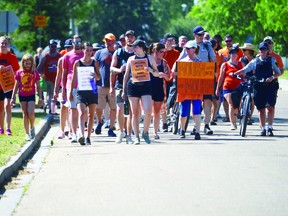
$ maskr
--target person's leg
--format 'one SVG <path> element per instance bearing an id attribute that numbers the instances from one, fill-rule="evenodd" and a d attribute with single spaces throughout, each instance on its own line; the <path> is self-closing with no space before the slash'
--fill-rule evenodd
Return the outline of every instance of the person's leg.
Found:
<path id="1" fill-rule="evenodd" d="M 154 123 L 153 121 L 154 125 L 154 132 L 155 136 L 157 135 L 158 137 L 158 131 L 160 123 L 160 114 L 163 103 L 164 102 L 153 102 L 153 109 Z"/>
<path id="2" fill-rule="evenodd" d="M 140 115 L 139 110 L 140 102 L 140 98 L 136 97 L 129 97 L 129 100 L 132 113 L 132 125 L 136 138 L 139 138 L 139 121 Z"/>
<path id="3" fill-rule="evenodd" d="M 96 104 L 90 104 L 88 107 L 88 125 L 87 136 L 89 139 L 91 135 L 94 122 L 94 115 L 96 107 Z"/>
<path id="4" fill-rule="evenodd" d="M 29 135 L 29 120 L 28 107 L 28 103 L 26 102 L 20 102 L 21 108 L 22 109 L 23 123 L 26 135 Z"/>
<path id="5" fill-rule="evenodd" d="M 149 127 L 151 122 L 152 106 L 152 99 L 151 95 L 144 95 L 140 97 L 142 98 L 141 99 L 143 107 L 145 117 L 144 120 L 144 126 L 143 133 L 147 133 L 149 131 Z"/>
<path id="6" fill-rule="evenodd" d="M 35 116 L 35 101 L 29 101 L 27 105 L 28 105 L 27 108 L 28 106 L 27 112 L 28 110 L 28 114 L 30 126 L 31 129 L 34 128 Z"/>
<path id="7" fill-rule="evenodd" d="M 211 115 L 212 101 L 209 99 L 204 99 L 203 107 L 204 113 L 204 122 L 206 126 L 208 124 L 209 125 L 211 117 Z"/>
<path id="8" fill-rule="evenodd" d="M 4 101 L 5 112 L 6 116 L 5 114 L 6 126 L 6 130 L 9 129 L 10 129 L 11 125 L 12 114 L 10 102 L 12 100 L 8 98 L 5 98 Z"/>
<path id="9" fill-rule="evenodd" d="M 4 100 L 1 100 L 0 103 L 0 129 L 1 131 L 4 130 Z"/>
<path id="10" fill-rule="evenodd" d="M 68 109 L 67 107 L 61 104 L 60 115 L 60 126 L 61 132 L 65 133 L 63 132 L 65 132 L 65 128 L 67 119 Z"/>
<path id="11" fill-rule="evenodd" d="M 79 137 L 84 137 L 85 123 L 85 119 L 86 105 L 83 103 L 78 103 L 77 106 L 78 116 L 79 114 L 78 123 L 78 128 L 79 126 L 78 134 L 81 136 Z"/>
<path id="12" fill-rule="evenodd" d="M 232 93 L 226 93 L 224 96 L 229 106 L 229 117 L 231 124 L 231 129 L 234 129 L 232 128 L 236 129 L 235 127 L 237 119 L 237 117 L 235 115 L 235 110 L 233 104 L 232 97 Z"/>

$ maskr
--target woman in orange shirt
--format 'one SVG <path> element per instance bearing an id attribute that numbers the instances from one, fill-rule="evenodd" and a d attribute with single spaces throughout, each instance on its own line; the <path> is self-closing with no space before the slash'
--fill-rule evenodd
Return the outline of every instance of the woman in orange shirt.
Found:
<path id="1" fill-rule="evenodd" d="M 230 60 L 222 64 L 220 71 L 220 76 L 219 76 L 215 94 L 218 96 L 220 95 L 220 91 L 223 83 L 223 94 L 229 105 L 229 116 L 231 124 L 231 130 L 236 130 L 237 128 L 236 122 L 237 118 L 234 114 L 238 112 L 238 108 L 240 103 L 240 98 L 236 100 L 232 96 L 232 92 L 240 92 L 238 91 L 241 81 L 236 77 L 235 77 L 233 73 L 241 69 L 242 67 L 242 63 L 238 60 L 238 47 L 233 47 L 229 49 L 229 54 Z"/>

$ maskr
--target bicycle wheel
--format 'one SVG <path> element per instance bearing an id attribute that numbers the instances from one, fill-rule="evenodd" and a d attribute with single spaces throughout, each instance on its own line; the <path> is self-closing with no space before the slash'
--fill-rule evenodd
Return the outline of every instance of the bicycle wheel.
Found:
<path id="1" fill-rule="evenodd" d="M 178 132 L 179 119 L 180 111 L 179 113 L 180 107 L 178 102 L 174 104 L 173 111 L 173 115 L 172 119 L 173 117 L 172 132 L 173 134 L 177 134 Z"/>
<path id="2" fill-rule="evenodd" d="M 242 107 L 242 111 L 241 116 L 242 114 L 240 121 L 240 135 L 243 137 L 245 137 L 247 126 L 248 119 L 250 111 L 251 103 L 251 95 L 246 95 L 248 96 L 245 96 Z"/>

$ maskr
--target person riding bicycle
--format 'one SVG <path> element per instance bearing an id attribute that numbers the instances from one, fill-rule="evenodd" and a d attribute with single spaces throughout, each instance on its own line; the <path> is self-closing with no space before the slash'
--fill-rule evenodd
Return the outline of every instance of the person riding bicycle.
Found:
<path id="1" fill-rule="evenodd" d="M 274 136 L 273 131 L 273 126 L 272 128 L 274 117 L 274 107 L 276 103 L 277 94 L 277 90 L 274 84 L 274 80 L 281 75 L 280 69 L 278 67 L 275 63 L 276 62 L 275 58 L 269 56 L 268 51 L 269 47 L 267 42 L 261 42 L 258 47 L 259 51 L 259 56 L 258 56 L 242 69 L 237 71 L 233 75 L 245 74 L 251 70 L 255 70 L 255 75 L 257 80 L 264 79 L 265 82 L 259 82 L 255 84 L 254 89 L 254 99 L 256 107 L 258 111 L 261 130 L 260 136 Z M 266 107 L 268 111 L 268 122 L 267 133 L 265 127 L 266 123 Z"/>

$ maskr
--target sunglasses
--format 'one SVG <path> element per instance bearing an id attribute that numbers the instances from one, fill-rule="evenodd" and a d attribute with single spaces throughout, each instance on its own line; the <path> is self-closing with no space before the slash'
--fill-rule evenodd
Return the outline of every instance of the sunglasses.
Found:
<path id="1" fill-rule="evenodd" d="M 193 49 L 197 49 L 195 47 L 191 47 L 191 48 L 186 47 L 187 50 Z"/>
<path id="2" fill-rule="evenodd" d="M 202 34 L 195 34 L 198 36 L 204 36 L 204 33 L 200 33 Z"/>
<path id="3" fill-rule="evenodd" d="M 164 51 L 159 51 L 159 53 L 163 54 L 164 53 L 166 52 Z"/>
<path id="4" fill-rule="evenodd" d="M 226 43 L 232 42 L 232 40 L 225 40 Z"/>
<path id="5" fill-rule="evenodd" d="M 271 45 L 273 43 L 269 40 L 265 41 L 267 44 Z"/>
<path id="6" fill-rule="evenodd" d="M 268 51 L 269 50 L 265 48 L 262 48 L 258 50 L 264 51 Z"/>
<path id="7" fill-rule="evenodd" d="M 53 48 L 57 48 L 57 46 L 56 45 L 52 45 L 49 47 Z"/>
<path id="8" fill-rule="evenodd" d="M 82 42 L 78 41 L 80 42 L 73 42 L 73 44 L 77 45 L 81 45 Z"/>

